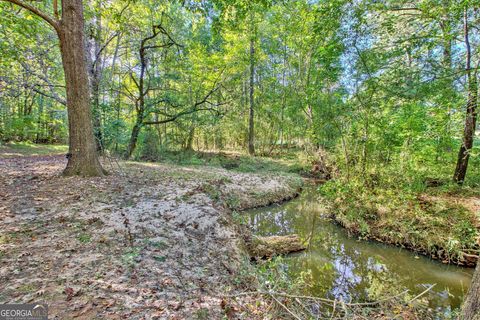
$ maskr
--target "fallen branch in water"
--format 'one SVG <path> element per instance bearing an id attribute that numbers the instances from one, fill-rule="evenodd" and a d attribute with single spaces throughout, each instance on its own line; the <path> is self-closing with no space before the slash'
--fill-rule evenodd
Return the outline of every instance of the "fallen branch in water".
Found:
<path id="1" fill-rule="evenodd" d="M 313 318 L 311 319 L 328 319 L 332 320 L 337 319 L 369 319 L 362 316 L 362 314 L 371 314 L 377 312 L 383 313 L 386 310 L 393 310 L 392 306 L 401 306 L 407 310 L 419 307 L 411 305 L 412 302 L 420 298 L 429 292 L 437 284 L 433 284 L 419 294 L 410 299 L 406 302 L 405 296 L 410 290 L 406 290 L 398 294 L 374 301 L 368 302 L 356 302 L 358 303 L 347 302 L 341 299 L 332 299 L 303 295 L 298 295 L 281 292 L 276 292 L 272 290 L 267 291 L 263 290 L 244 292 L 235 294 L 222 296 L 222 298 L 233 298 L 245 296 L 264 296 L 274 304 L 280 307 L 276 312 L 280 312 L 277 316 L 281 319 L 284 317 L 296 319 Z"/>
<path id="2" fill-rule="evenodd" d="M 230 295 L 222 296 L 225 297 L 236 297 L 240 296 L 260 294 L 261 295 L 275 295 L 284 297 L 302 299 L 313 300 L 327 303 L 332 304 L 332 306 L 338 302 L 338 300 L 334 300 L 325 298 L 311 296 L 299 295 L 294 295 L 280 292 L 268 291 L 252 291 L 250 292 L 246 292 Z M 355 306 L 370 306 L 379 304 L 386 301 L 394 299 L 406 294 L 410 290 L 406 290 L 393 296 L 378 300 L 370 302 L 356 303 L 349 303 L 343 302 L 345 305 L 350 307 Z"/>
<path id="3" fill-rule="evenodd" d="M 421 293 L 416 296 L 407 302 L 407 304 L 408 304 L 419 298 L 425 294 L 429 291 L 434 287 L 437 285 L 435 284 L 432 285 Z"/>

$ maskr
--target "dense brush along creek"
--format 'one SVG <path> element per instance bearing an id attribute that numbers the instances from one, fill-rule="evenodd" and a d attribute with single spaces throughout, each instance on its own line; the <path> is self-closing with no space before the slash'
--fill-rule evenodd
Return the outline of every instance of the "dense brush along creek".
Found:
<path id="1" fill-rule="evenodd" d="M 396 288 L 399 292 L 408 289 L 412 296 L 418 295 L 434 284 L 436 285 L 421 298 L 428 300 L 429 307 L 447 315 L 454 309 L 459 307 L 468 289 L 473 273 L 473 269 L 443 264 L 405 249 L 372 241 L 362 241 L 348 235 L 345 229 L 335 224 L 327 215 L 318 200 L 317 185 L 307 185 L 299 197 L 284 204 L 248 210 L 249 222 L 255 234 L 262 236 L 297 234 L 310 243 L 306 251 L 288 255 L 282 259 L 281 266 L 292 280 L 302 276 L 306 284 L 306 294 L 334 299 L 342 299 L 346 301 L 363 301 L 388 296 L 387 289 Z"/>

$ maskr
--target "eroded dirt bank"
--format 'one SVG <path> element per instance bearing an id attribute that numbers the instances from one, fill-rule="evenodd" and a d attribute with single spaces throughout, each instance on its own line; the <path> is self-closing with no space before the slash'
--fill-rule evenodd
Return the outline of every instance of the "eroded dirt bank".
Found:
<path id="1" fill-rule="evenodd" d="M 162 164 L 122 163 L 124 175 L 116 172 L 105 178 L 66 178 L 58 176 L 66 162 L 62 156 L 0 158 L 0 303 L 47 301 L 50 307 L 50 315 L 57 319 L 221 319 L 227 314 L 232 318 L 242 318 L 241 312 L 234 313 L 226 307 L 222 295 L 247 289 L 248 281 L 242 281 L 241 275 L 243 256 L 240 238 L 230 213 L 232 209 L 242 209 L 291 198 L 297 193 L 299 184 L 294 176 L 249 174 L 208 167 L 182 167 Z"/>

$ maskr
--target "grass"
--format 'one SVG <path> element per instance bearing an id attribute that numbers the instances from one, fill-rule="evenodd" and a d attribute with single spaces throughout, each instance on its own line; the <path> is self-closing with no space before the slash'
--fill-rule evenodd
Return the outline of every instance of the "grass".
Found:
<path id="1" fill-rule="evenodd" d="M 26 142 L 19 142 L 17 143 L 10 143 L 3 145 L 0 144 L 0 157 L 9 158 L 13 157 L 32 156 L 40 156 L 51 155 L 64 154 L 68 152 L 68 146 L 66 145 L 39 144 L 34 144 Z"/>
<path id="2" fill-rule="evenodd" d="M 91 242 L 91 235 L 90 235 L 86 233 L 82 233 L 84 234 L 80 234 L 77 238 L 81 243 L 85 244 Z"/>
<path id="3" fill-rule="evenodd" d="M 465 185 L 461 187 L 450 182 L 449 167 L 437 167 L 424 170 L 418 168 L 405 170 L 394 166 L 386 168 L 375 168 L 368 172 L 366 177 L 352 174 L 348 179 L 341 175 L 322 186 L 321 193 L 331 206 L 335 219 L 349 230 L 364 238 L 373 239 L 406 247 L 448 262 L 466 264 L 462 253 L 480 249 L 476 241 L 479 237 L 478 224 L 480 217 L 465 206 L 465 197 L 480 197 L 480 179 L 472 173 L 479 170 L 473 165 L 469 171 L 469 179 Z M 292 152 L 279 158 L 251 157 L 243 154 L 226 153 L 163 152 L 157 160 L 165 163 L 192 167 L 205 165 L 238 172 L 259 173 L 267 175 L 290 174 L 294 176 L 307 172 L 311 163 L 306 155 L 296 152 Z M 259 287 L 267 291 L 271 290 L 301 295 L 306 279 L 292 279 L 286 275 L 281 266 L 281 259 L 274 262 L 256 266 L 256 271 L 246 270 L 237 281 L 242 284 L 242 277 L 251 282 L 260 283 Z M 158 174 L 163 174 L 172 178 L 202 180 L 201 189 L 214 200 L 225 202 L 227 207 L 234 209 L 240 206 L 240 200 L 237 195 L 225 195 L 221 193 L 223 184 L 233 182 L 227 177 L 220 177 L 215 173 L 202 173 L 194 171 L 186 171 L 179 167 L 166 172 L 159 170 Z M 21 156 L 58 154 L 67 152 L 67 146 L 51 145 L 34 145 L 26 143 L 16 143 L 0 147 L 0 156 Z M 132 267 L 142 251 L 139 247 L 127 248 L 121 258 L 125 265 Z M 354 310 L 372 316 L 378 311 L 405 307 L 400 303 L 396 305 L 386 305 L 374 310 Z M 93 238 L 79 225 L 78 241 L 84 244 L 90 243 Z M 277 200 L 278 195 L 259 192 L 248 196 L 256 198 Z M 155 164 L 128 162 L 129 169 L 141 169 Z M 438 186 L 428 188 L 425 183 L 430 176 L 439 181 Z M 158 249 L 166 247 L 167 243 L 151 241 L 147 243 Z M 234 211 L 234 220 L 240 223 L 243 216 Z M 162 255 L 152 257 L 160 263 L 165 261 L 166 257 Z M 2 236 L 0 240 L 0 244 L 10 241 L 12 237 Z M 299 179 L 292 179 L 292 188 L 298 188 Z M 197 318 L 208 318 L 208 313 L 200 311 Z M 405 312 L 417 312 L 409 309 Z M 295 306 L 300 310 L 302 305 Z"/>

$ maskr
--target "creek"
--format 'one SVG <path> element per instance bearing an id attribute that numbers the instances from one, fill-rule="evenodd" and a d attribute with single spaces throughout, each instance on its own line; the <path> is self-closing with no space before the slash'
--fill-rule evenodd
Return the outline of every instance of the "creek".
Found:
<path id="1" fill-rule="evenodd" d="M 421 298 L 427 300 L 429 307 L 447 315 L 460 306 L 473 274 L 473 269 L 443 264 L 405 249 L 372 241 L 360 240 L 349 235 L 346 230 L 332 221 L 318 199 L 317 185 L 306 185 L 300 197 L 282 204 L 254 209 L 247 211 L 249 222 L 255 234 L 263 236 L 297 234 L 309 243 L 308 250 L 292 254 L 282 259 L 281 265 L 292 280 L 302 276 L 306 284 L 306 294 L 348 301 L 364 301 L 368 299 L 382 298 L 382 295 L 394 288 L 399 291 L 408 289 L 412 297 L 422 292 L 432 285 L 436 285 Z"/>

